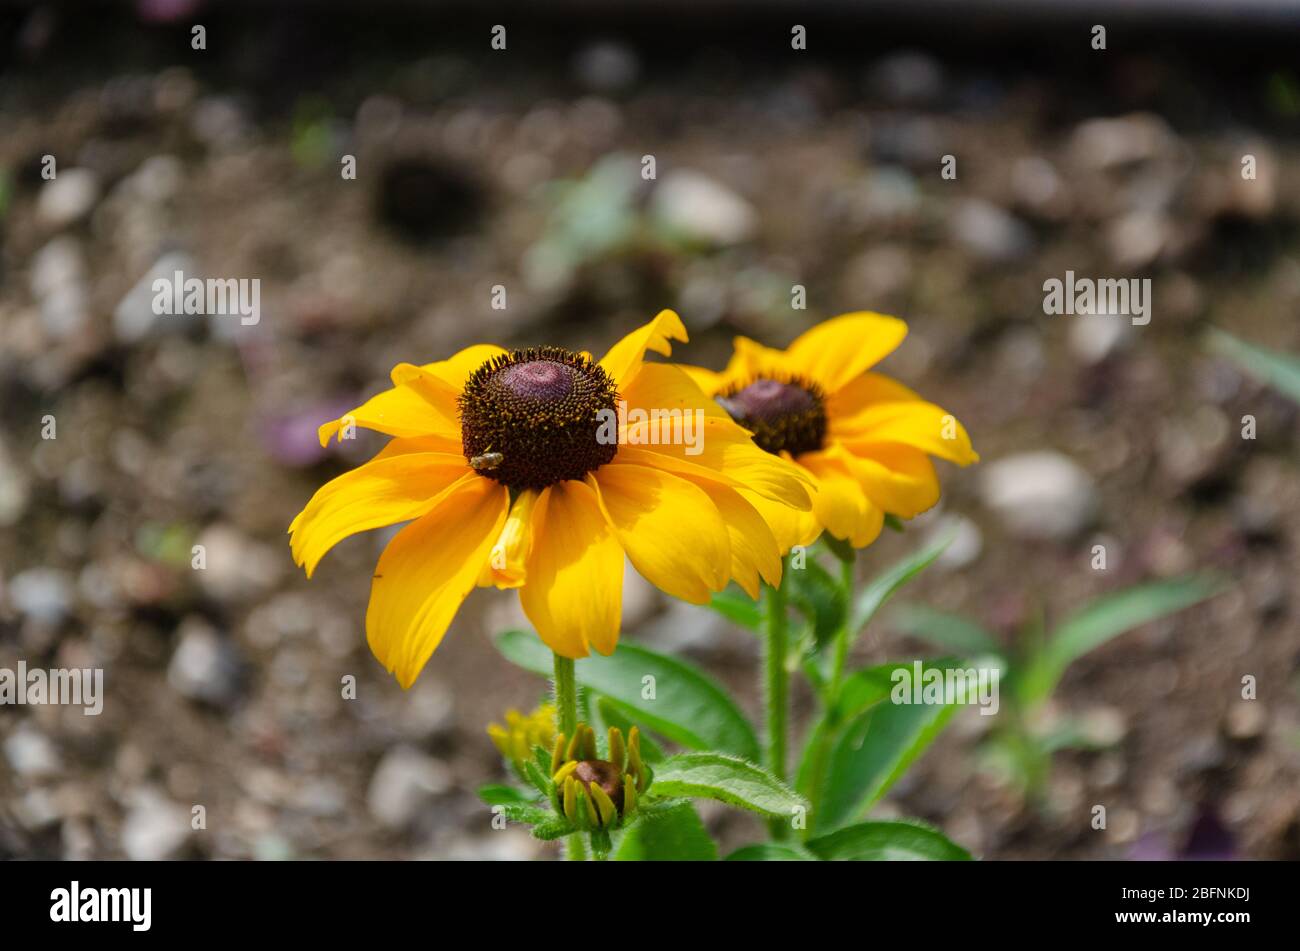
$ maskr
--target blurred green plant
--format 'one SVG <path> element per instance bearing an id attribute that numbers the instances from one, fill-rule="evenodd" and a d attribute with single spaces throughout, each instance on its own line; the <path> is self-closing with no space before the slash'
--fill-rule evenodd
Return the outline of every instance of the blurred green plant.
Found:
<path id="1" fill-rule="evenodd" d="M 1208 338 L 1208 345 L 1212 351 L 1229 359 L 1254 378 L 1276 389 L 1294 401 L 1300 403 L 1300 359 L 1288 354 L 1247 342 L 1223 331 L 1212 328 Z"/>
<path id="2" fill-rule="evenodd" d="M 1048 632 L 1040 614 L 1020 629 L 1010 647 L 1004 647 L 993 633 L 971 618 L 918 605 L 905 605 L 892 612 L 891 620 L 900 633 L 920 639 L 944 651 L 956 653 L 976 665 L 995 665 L 1000 673 L 1002 707 L 980 753 L 984 766 L 1010 781 L 1031 799 L 1042 805 L 1054 752 L 1070 748 L 1094 748 L 1109 744 L 1079 718 L 1047 716 L 1048 704 L 1067 669 L 1082 657 L 1128 631 L 1186 609 L 1224 591 L 1225 583 L 1213 577 L 1192 576 L 1138 585 L 1097 598 Z"/>

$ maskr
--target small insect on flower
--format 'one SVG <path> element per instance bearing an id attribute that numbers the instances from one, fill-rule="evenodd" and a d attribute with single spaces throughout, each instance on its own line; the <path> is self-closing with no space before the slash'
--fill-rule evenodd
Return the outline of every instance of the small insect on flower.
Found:
<path id="1" fill-rule="evenodd" d="M 784 351 L 768 348 L 744 337 L 736 338 L 732 359 L 721 373 L 697 367 L 682 367 L 734 420 L 752 432 L 755 443 L 769 453 L 792 460 L 815 485 L 812 510 L 799 511 L 758 500 L 754 502 L 778 536 L 782 550 L 810 543 L 824 530 L 861 548 L 877 538 L 887 514 L 909 519 L 934 506 L 941 494 L 931 455 L 963 466 L 979 461 L 966 432 L 955 417 L 884 375 L 868 371 L 903 342 L 908 329 L 903 320 L 863 311 L 826 320 L 800 336 Z"/>
<path id="2" fill-rule="evenodd" d="M 599 759 L 595 733 L 590 726 L 578 724 L 571 740 L 561 734 L 556 738 L 552 761 L 554 793 L 552 802 L 557 811 L 581 829 L 615 829 L 637 810 L 638 797 L 644 794 L 653 775 L 641 759 L 639 730 L 634 725 L 629 732 L 625 744 L 622 732 L 616 726 L 608 729 L 608 759 Z"/>
<path id="3" fill-rule="evenodd" d="M 478 585 L 518 589 L 523 610 L 546 645 L 565 658 L 612 653 L 618 640 L 625 556 L 648 581 L 682 600 L 703 604 L 733 578 L 757 597 L 760 576 L 775 584 L 781 573 L 780 550 L 759 506 L 808 508 L 807 477 L 788 462 L 759 450 L 744 431 L 677 366 L 645 361 L 647 351 L 670 355 L 672 340 L 686 341 L 685 329 L 675 312 L 665 311 L 615 344 L 602 359 L 552 346 L 509 351 L 487 344 L 468 347 L 445 361 L 418 366 L 403 363 L 392 370 L 392 387 L 319 430 L 323 446 L 348 422 L 395 437 L 371 461 L 321 487 L 290 525 L 292 555 L 310 576 L 333 545 L 358 532 L 409 521 L 388 545 L 374 570 L 365 630 L 374 655 L 408 688 L 436 649 L 466 596 Z M 645 421 L 620 423 L 617 442 L 600 435 L 622 400 L 632 421 L 667 412 L 703 414 L 702 449 L 650 440 Z"/>

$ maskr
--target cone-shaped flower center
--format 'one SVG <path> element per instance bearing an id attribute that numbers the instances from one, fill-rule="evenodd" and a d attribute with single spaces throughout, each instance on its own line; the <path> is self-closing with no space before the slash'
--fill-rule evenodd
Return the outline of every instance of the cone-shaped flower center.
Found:
<path id="1" fill-rule="evenodd" d="M 560 348 L 548 347 L 519 350 L 493 358 L 471 374 L 460 397 L 463 451 L 469 463 L 481 474 L 515 489 L 540 489 L 566 479 L 578 479 L 612 460 L 617 450 L 616 440 L 598 438 L 605 416 L 616 411 L 617 395 L 615 384 L 601 367 L 582 356 Z"/>
<path id="2" fill-rule="evenodd" d="M 785 381 L 768 378 L 761 378 L 720 396 L 716 400 L 737 422 L 752 432 L 755 443 L 768 452 L 778 454 L 785 450 L 794 456 L 822 449 L 828 423 L 821 389 L 814 383 L 797 379 Z"/>

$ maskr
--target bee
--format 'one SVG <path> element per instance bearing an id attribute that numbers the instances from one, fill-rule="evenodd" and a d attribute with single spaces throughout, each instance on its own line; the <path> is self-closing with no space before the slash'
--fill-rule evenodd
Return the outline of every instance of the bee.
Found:
<path id="1" fill-rule="evenodd" d="M 487 470 L 494 469 L 501 465 L 504 460 L 504 455 L 499 452 L 489 452 L 470 458 L 469 465 L 476 470 Z"/>

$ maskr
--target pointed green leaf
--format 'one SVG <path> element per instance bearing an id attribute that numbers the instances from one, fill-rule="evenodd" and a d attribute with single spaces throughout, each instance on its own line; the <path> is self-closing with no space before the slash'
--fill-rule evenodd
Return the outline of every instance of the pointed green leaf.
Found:
<path id="1" fill-rule="evenodd" d="M 728 695 L 712 680 L 688 664 L 633 645 L 622 644 L 608 657 L 596 655 L 576 661 L 576 676 L 580 685 L 610 701 L 634 723 L 690 749 L 717 749 L 752 760 L 759 759 L 759 743 L 751 725 Z M 499 651 L 514 664 L 544 676 L 549 676 L 553 665 L 552 654 L 533 633 L 509 630 L 496 638 Z"/>
<path id="2" fill-rule="evenodd" d="M 965 657 L 975 657 L 1001 654 L 1002 649 L 994 635 L 977 622 L 963 616 L 918 605 L 901 605 L 890 614 L 890 621 L 902 633 L 930 643 L 946 651 Z"/>
<path id="3" fill-rule="evenodd" d="M 715 752 L 680 753 L 657 766 L 650 791 L 657 796 L 709 798 L 759 813 L 770 818 L 786 820 L 807 809 L 807 801 L 765 770 L 745 760 Z"/>
<path id="4" fill-rule="evenodd" d="M 900 588 L 936 560 L 953 541 L 956 534 L 949 532 L 930 544 L 913 553 L 889 568 L 870 582 L 859 594 L 852 611 L 850 632 L 855 639 L 883 604 Z"/>
<path id="5" fill-rule="evenodd" d="M 713 595 L 708 606 L 713 610 L 737 625 L 752 631 L 758 631 L 762 625 L 763 617 L 761 606 L 741 590 L 733 585 L 723 591 Z"/>
<path id="6" fill-rule="evenodd" d="M 1300 402 L 1300 359 L 1286 353 L 1252 344 L 1219 330 L 1212 330 L 1209 339 L 1211 349 L 1229 358 L 1253 377 L 1272 386 L 1296 402 Z"/>
<path id="7" fill-rule="evenodd" d="M 808 851 L 822 859 L 831 861 L 914 860 L 964 861 L 972 858 L 969 852 L 949 840 L 940 832 L 926 825 L 909 821 L 880 821 L 859 823 L 810 840 L 805 844 Z"/>
<path id="8" fill-rule="evenodd" d="M 502 784 L 489 784 L 478 787 L 477 793 L 479 797 L 485 804 L 493 805 L 531 804 L 536 800 L 536 796 L 514 787 Z"/>

